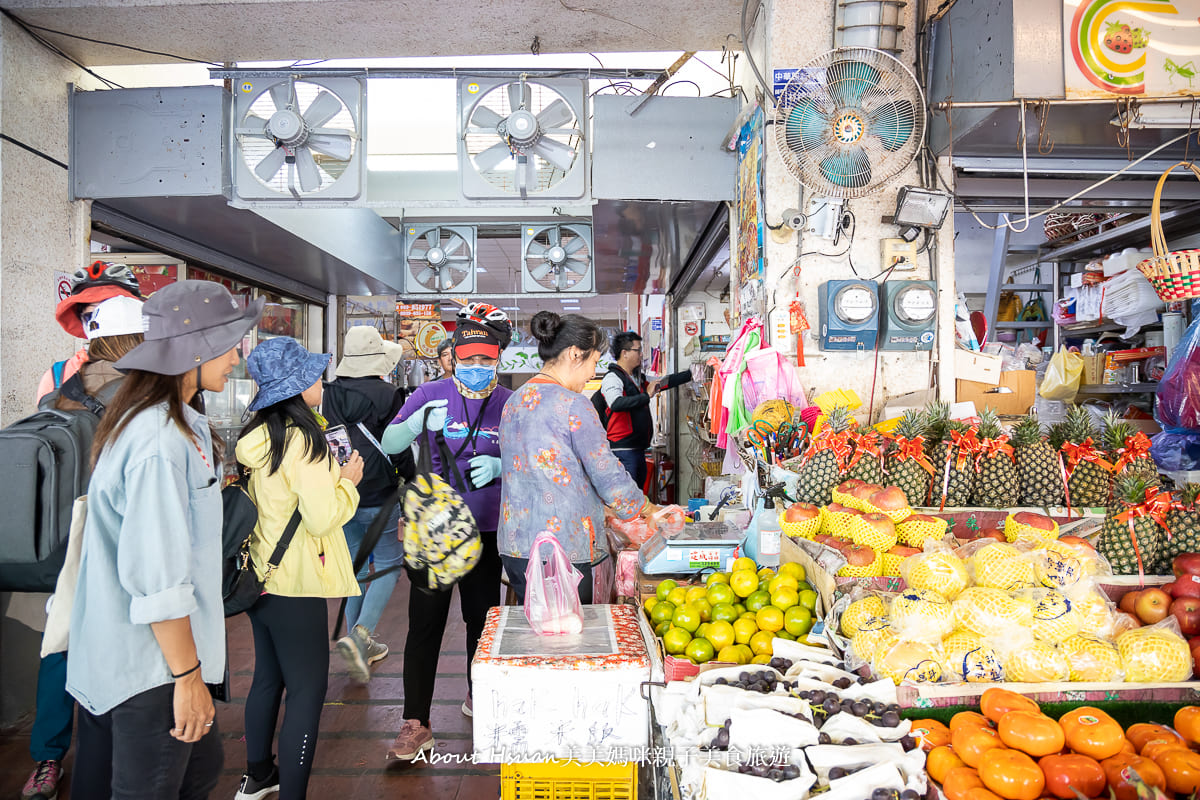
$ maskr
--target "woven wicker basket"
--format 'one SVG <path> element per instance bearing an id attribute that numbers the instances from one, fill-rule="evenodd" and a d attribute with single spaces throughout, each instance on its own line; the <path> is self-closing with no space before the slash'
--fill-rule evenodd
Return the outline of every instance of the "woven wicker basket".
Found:
<path id="1" fill-rule="evenodd" d="M 1169 251 L 1161 222 L 1161 197 L 1164 185 L 1170 173 L 1179 166 L 1187 167 L 1200 181 L 1200 168 L 1190 162 L 1179 162 L 1166 170 L 1159 179 L 1155 191 L 1151 217 L 1151 235 L 1154 257 L 1142 261 L 1136 266 L 1148 279 L 1161 299 L 1168 302 L 1200 297 L 1200 250 Z"/>

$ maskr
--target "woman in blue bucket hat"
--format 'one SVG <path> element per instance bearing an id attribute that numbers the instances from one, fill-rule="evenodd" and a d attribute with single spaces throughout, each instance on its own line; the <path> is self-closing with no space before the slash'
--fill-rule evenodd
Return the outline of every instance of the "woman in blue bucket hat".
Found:
<path id="1" fill-rule="evenodd" d="M 363 475 L 362 457 L 354 450 L 340 466 L 325 435 L 326 422 L 316 410 L 322 399 L 322 377 L 332 355 L 311 353 L 291 338 L 274 338 L 260 344 L 247 358 L 248 371 L 259 387 L 249 408 L 253 413 L 236 446 L 237 461 L 249 472 L 248 489 L 260 515 L 251 543 L 251 557 L 266 592 L 249 611 L 255 649 L 255 669 L 245 708 L 247 767 L 236 796 L 237 800 L 256 800 L 276 791 L 285 800 L 305 797 L 316 745 L 320 716 L 326 693 L 329 661 L 327 600 L 360 594 L 342 527 L 353 517 L 360 498 L 356 487 Z M 296 510 L 301 521 L 277 568 L 267 571 L 265 567 Z M 288 698 L 278 739 L 279 761 L 277 766 L 271 749 L 284 691 Z"/>

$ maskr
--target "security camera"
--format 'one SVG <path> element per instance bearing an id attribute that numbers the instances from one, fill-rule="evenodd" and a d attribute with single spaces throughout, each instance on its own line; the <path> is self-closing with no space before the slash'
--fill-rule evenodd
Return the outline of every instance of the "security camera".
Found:
<path id="1" fill-rule="evenodd" d="M 800 230 L 806 225 L 808 218 L 799 209 L 793 208 L 787 208 L 782 215 L 782 224 L 794 230 Z"/>

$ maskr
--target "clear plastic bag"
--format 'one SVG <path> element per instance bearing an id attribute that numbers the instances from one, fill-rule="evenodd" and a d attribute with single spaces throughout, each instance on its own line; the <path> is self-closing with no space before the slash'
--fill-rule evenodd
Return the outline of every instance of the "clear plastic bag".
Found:
<path id="1" fill-rule="evenodd" d="M 1074 399 L 1078 391 L 1084 366 L 1083 357 L 1077 353 L 1073 353 L 1061 348 L 1051 359 L 1038 393 L 1043 399 L 1069 401 Z"/>
<path id="2" fill-rule="evenodd" d="M 583 574 L 572 565 L 557 538 L 549 532 L 541 532 L 533 542 L 526 572 L 526 585 L 525 614 L 532 629 L 539 635 L 576 634 L 582 630 L 583 622 L 578 586 Z M 544 543 L 551 545 L 552 551 L 548 561 L 544 565 L 541 556 L 541 547 Z"/>
<path id="3" fill-rule="evenodd" d="M 1167 433 L 1180 433 L 1200 431 L 1200 318 L 1189 326 L 1179 343 L 1171 353 L 1165 373 L 1159 384 L 1154 416 Z"/>

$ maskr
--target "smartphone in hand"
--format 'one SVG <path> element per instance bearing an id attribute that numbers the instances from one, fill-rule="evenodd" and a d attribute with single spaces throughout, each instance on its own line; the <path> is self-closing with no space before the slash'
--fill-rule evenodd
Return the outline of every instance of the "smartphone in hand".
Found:
<path id="1" fill-rule="evenodd" d="M 332 453 L 339 465 L 346 465 L 353 452 L 353 448 L 346 428 L 343 424 L 325 429 L 324 434 Z"/>

